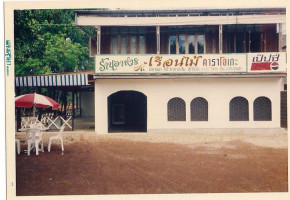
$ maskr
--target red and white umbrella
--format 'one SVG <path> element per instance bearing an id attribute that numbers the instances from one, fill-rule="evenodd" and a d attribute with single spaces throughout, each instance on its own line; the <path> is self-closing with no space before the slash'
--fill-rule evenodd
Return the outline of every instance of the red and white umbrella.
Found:
<path id="1" fill-rule="evenodd" d="M 15 106 L 18 107 L 24 107 L 29 108 L 33 106 L 38 107 L 47 108 L 52 107 L 53 110 L 57 110 L 58 109 L 60 104 L 52 99 L 46 96 L 34 93 L 30 93 L 32 94 L 27 94 L 19 96 L 15 98 Z"/>

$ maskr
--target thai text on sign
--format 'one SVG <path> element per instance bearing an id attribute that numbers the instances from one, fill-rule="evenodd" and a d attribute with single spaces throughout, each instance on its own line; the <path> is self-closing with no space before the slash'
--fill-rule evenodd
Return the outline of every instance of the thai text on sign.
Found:
<path id="1" fill-rule="evenodd" d="M 276 52 L 272 53 L 249 53 L 248 56 L 248 71 L 251 72 L 286 72 L 286 53 L 282 52 Z"/>
<path id="2" fill-rule="evenodd" d="M 193 55 L 185 54 L 183 55 L 96 55 L 95 62 L 96 62 L 95 71 L 98 74 L 115 73 L 126 74 L 135 73 L 164 74 L 177 73 L 181 74 L 208 73 L 244 73 L 248 71 L 247 66 L 247 54 L 213 54 Z"/>

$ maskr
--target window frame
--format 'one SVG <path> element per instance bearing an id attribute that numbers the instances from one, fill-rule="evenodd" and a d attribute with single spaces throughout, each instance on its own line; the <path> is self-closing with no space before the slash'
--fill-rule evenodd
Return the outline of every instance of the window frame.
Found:
<path id="1" fill-rule="evenodd" d="M 249 103 L 248 99 L 242 96 L 237 96 L 235 97 L 234 97 L 230 100 L 229 105 L 229 121 L 233 122 L 238 121 L 249 121 Z M 241 110 L 237 110 L 240 112 L 246 112 L 247 116 L 246 115 L 246 119 L 237 119 L 237 117 L 233 117 L 233 113 L 236 112 L 237 112 L 236 110 L 232 110 L 233 105 L 232 107 L 233 100 L 238 99 L 238 98 L 241 99 L 246 100 L 247 105 L 245 106 L 247 106 L 247 110 L 245 111 Z M 235 104 L 234 106 L 236 106 Z"/>
<path id="2" fill-rule="evenodd" d="M 186 120 L 186 103 L 182 98 L 178 97 L 174 97 L 170 99 L 169 99 L 167 103 L 167 121 L 170 122 L 185 122 Z M 175 108 L 176 110 L 169 110 L 173 108 L 169 107 L 173 105 L 170 104 L 174 102 L 171 102 L 176 100 L 179 100 L 182 104 L 178 106 Z M 175 113 L 176 115 L 176 111 L 177 111 L 181 112 L 179 114 L 181 115 L 182 113 L 182 118 L 180 119 L 177 118 L 180 116 L 171 115 L 171 113 Z"/>
<path id="3" fill-rule="evenodd" d="M 110 37 L 110 54 L 113 54 L 112 40 L 113 37 L 117 37 L 117 45 L 118 51 L 117 49 L 117 54 L 121 54 L 122 56 L 121 50 L 122 46 L 121 45 L 121 38 L 124 37 L 126 38 L 126 54 L 131 54 L 131 40 L 130 40 L 132 36 L 136 37 L 136 53 L 134 54 L 140 54 L 140 37 L 144 37 L 145 53 L 145 55 L 147 50 L 146 41 L 146 35 L 144 34 L 125 34 L 127 35 L 121 34 L 111 34 Z"/>
<path id="4" fill-rule="evenodd" d="M 256 98 L 253 103 L 253 120 L 256 121 L 272 121 L 272 103 L 271 99 L 265 96 L 260 96 Z M 261 100 L 259 99 L 265 99 L 267 100 L 269 104 L 269 108 L 270 110 L 268 111 L 270 115 L 271 116 L 266 119 L 267 118 L 262 118 L 266 116 L 261 116 L 257 115 L 257 109 L 256 111 L 257 107 L 256 108 L 257 104 L 257 100 Z M 259 107 L 260 109 L 262 108 L 260 107 Z"/>
<path id="5" fill-rule="evenodd" d="M 209 121 L 208 110 L 209 112 L 209 105 L 207 99 L 206 99 L 202 97 L 195 97 L 190 103 L 190 113 L 191 121 Z M 201 110 L 204 112 L 206 112 L 206 117 L 204 117 L 204 115 L 199 116 L 193 115 L 193 111 L 194 107 L 200 105 L 196 105 L 196 104 L 196 103 L 200 103 L 201 102 L 202 100 L 204 104 L 205 102 L 206 108 L 206 110 Z M 199 102 L 195 102 L 198 100 L 201 101 Z M 195 106 L 194 104 L 192 103 L 195 103 Z"/>
<path id="6" fill-rule="evenodd" d="M 181 33 L 179 34 L 173 34 L 169 35 L 168 44 L 168 54 L 170 54 L 174 55 L 174 53 L 171 53 L 170 50 L 170 36 L 175 36 L 176 40 L 175 42 L 176 44 L 176 49 L 175 54 L 180 55 L 184 55 L 179 53 L 179 37 L 181 36 L 185 36 L 185 54 L 189 54 L 189 48 L 188 37 L 190 36 L 194 36 L 194 50 L 195 50 L 194 54 L 206 54 L 206 34 L 199 34 L 197 33 L 193 34 Z M 198 36 L 202 36 L 203 38 L 204 44 L 203 49 L 203 53 L 198 53 Z"/>

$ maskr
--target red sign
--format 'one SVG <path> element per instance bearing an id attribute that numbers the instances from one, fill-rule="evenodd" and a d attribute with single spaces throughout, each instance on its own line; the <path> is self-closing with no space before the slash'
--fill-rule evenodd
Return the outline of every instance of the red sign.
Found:
<path id="1" fill-rule="evenodd" d="M 279 65 L 282 64 L 286 65 L 286 61 L 284 53 L 260 53 L 256 54 L 248 54 L 250 62 L 251 60 L 250 71 L 268 70 L 273 71 L 281 71 L 281 67 L 282 69 L 283 67 Z M 285 67 L 284 65 L 284 69 Z"/>

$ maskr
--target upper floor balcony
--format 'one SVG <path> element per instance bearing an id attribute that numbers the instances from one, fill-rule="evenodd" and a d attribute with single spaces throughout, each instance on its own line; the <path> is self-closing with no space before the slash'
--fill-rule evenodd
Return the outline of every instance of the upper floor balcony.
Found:
<path id="1" fill-rule="evenodd" d="M 102 10 L 76 11 L 76 26 L 94 26 L 96 29 L 96 35 L 92 36 L 90 40 L 90 56 L 94 57 L 94 54 L 205 54 L 228 53 L 270 52 L 279 52 L 286 51 L 286 12 L 285 8 L 276 8 L 268 9 L 222 9 L 200 10 L 158 10 L 146 11 L 112 10 Z"/>
<path id="2" fill-rule="evenodd" d="M 200 26 L 164 26 L 156 28 L 154 27 L 142 27 L 144 26 L 134 27 L 117 26 L 111 27 L 101 27 L 100 42 L 100 54 L 205 54 L 228 53 L 272 52 L 281 52 L 286 51 L 286 39 L 285 24 L 269 24 L 259 25 L 255 24 L 251 25 L 226 25 L 220 26 L 216 25 Z M 92 57 L 99 52 L 97 52 L 97 37 L 90 39 L 90 54 Z"/>
<path id="3" fill-rule="evenodd" d="M 138 60 L 136 66 L 127 69 L 122 73 L 172 73 L 179 73 L 173 70 L 179 66 L 179 71 L 183 66 L 187 70 L 192 69 L 191 73 L 229 73 L 236 73 L 277 72 L 281 73 L 286 72 L 286 52 L 286 33 L 286 20 L 285 9 L 247 9 L 215 10 L 151 11 L 76 11 L 76 26 L 94 26 L 97 34 L 90 37 L 90 57 L 96 56 L 96 69 L 95 73 L 115 73 L 114 68 L 110 68 L 111 62 L 127 63 L 126 59 Z M 259 67 L 259 58 L 264 62 L 269 61 L 265 70 L 257 70 Z M 168 70 L 162 72 L 158 69 L 167 61 L 172 62 L 172 66 L 165 66 Z M 273 60 L 278 59 L 279 68 Z M 204 71 L 205 67 L 210 67 L 208 71 Z M 253 54 L 261 52 L 265 54 Z M 255 63 L 253 69 L 251 63 Z M 127 68 L 122 66 L 123 69 Z"/>

